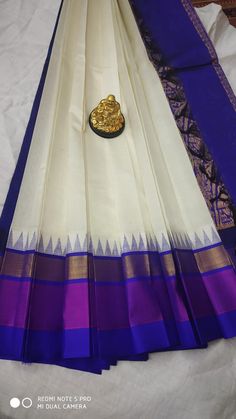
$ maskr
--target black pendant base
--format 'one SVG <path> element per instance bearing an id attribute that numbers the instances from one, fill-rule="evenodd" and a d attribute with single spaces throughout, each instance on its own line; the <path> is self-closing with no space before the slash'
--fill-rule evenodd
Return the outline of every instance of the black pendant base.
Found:
<path id="1" fill-rule="evenodd" d="M 96 129 L 92 124 L 91 119 L 91 115 L 90 113 L 89 120 L 89 124 L 94 133 L 95 133 L 99 136 L 105 138 L 114 138 L 118 136 L 123 132 L 125 127 L 125 122 L 123 125 L 118 131 L 110 133 Z"/>

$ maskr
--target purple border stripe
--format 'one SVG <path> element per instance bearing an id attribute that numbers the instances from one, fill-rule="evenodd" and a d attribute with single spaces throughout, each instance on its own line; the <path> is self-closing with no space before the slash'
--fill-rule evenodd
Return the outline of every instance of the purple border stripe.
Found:
<path id="1" fill-rule="evenodd" d="M 49 330 L 96 327 L 102 330 L 125 328 L 136 325 L 150 323 L 162 320 L 174 320 L 178 322 L 189 320 L 193 314 L 195 318 L 212 315 L 218 315 L 222 313 L 236 310 L 236 281 L 234 272 L 229 270 L 198 278 L 193 280 L 191 276 L 186 276 L 168 281 L 163 280 L 153 281 L 152 278 L 142 281 L 123 282 L 121 286 L 114 287 L 114 284 L 98 285 L 95 281 L 70 283 L 64 285 L 52 286 L 44 282 L 25 282 L 1 279 L 0 284 L 0 325 L 7 326 L 28 327 L 34 330 Z M 187 306 L 191 306 L 191 315 L 189 311 Z"/>

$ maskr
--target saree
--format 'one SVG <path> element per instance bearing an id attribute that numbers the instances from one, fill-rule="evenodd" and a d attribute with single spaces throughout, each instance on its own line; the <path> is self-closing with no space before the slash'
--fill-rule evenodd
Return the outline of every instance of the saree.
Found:
<path id="1" fill-rule="evenodd" d="M 161 77 L 149 59 L 130 6 L 126 1 L 66 0 L 62 4 L 20 155 L 0 221 L 1 265 L 0 300 L 0 358 L 46 363 L 97 373 L 121 360 L 146 360 L 150 352 L 156 351 L 204 348 L 210 340 L 222 337 L 229 338 L 236 335 L 236 280 L 232 255 L 222 242 L 216 225 L 193 170 L 193 166 L 168 102 L 168 96 Z M 112 139 L 98 137 L 91 129 L 88 122 L 89 114 L 99 100 L 112 93 L 120 103 L 126 122 L 124 131 L 119 137 Z M 227 230 L 234 226 L 229 206 L 224 206 Z M 217 168 L 224 172 L 216 153 L 212 153 Z M 234 197 L 226 175 L 223 180 Z M 154 14 L 155 19 L 165 11 L 165 7 Z M 133 9 L 142 2 L 131 2 Z M 146 9 L 137 11 L 144 18 Z M 148 56 L 153 58 L 153 44 Z"/>

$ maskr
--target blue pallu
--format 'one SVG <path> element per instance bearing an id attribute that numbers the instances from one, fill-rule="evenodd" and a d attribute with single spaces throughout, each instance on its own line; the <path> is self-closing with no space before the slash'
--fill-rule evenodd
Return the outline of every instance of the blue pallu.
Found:
<path id="1" fill-rule="evenodd" d="M 130 0 L 131 5 L 142 35 L 144 27 L 152 43 L 162 56 L 165 63 L 172 68 L 182 84 L 193 115 L 203 138 L 216 164 L 222 178 L 235 204 L 236 200 L 236 164 L 235 160 L 236 152 L 236 98 L 219 64 L 216 53 L 196 13 L 189 0 Z"/>

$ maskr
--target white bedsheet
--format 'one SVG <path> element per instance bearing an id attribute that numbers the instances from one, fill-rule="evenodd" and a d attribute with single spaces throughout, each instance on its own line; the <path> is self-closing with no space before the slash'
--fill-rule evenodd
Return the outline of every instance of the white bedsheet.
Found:
<path id="1" fill-rule="evenodd" d="M 226 16 L 223 12 L 221 6 L 212 3 L 207 6 L 200 8 L 196 9 L 197 13 L 210 37 L 214 45 L 218 55 L 221 66 L 222 66 L 233 89 L 236 95 L 236 30 L 233 26 L 229 24 L 228 18 Z"/>
<path id="2" fill-rule="evenodd" d="M 54 366 L 41 365 L 37 364 L 27 365 L 12 361 L 0 361 L 0 419 L 9 418 L 61 418 L 74 417 L 106 419 L 118 419 L 122 417 L 129 419 L 236 419 L 236 339 L 222 340 L 210 342 L 208 349 L 160 353 L 152 354 L 148 362 L 119 362 L 117 366 L 99 376 Z M 58 10 L 60 0 L 0 0 L 0 179 L 0 211 L 6 195 L 16 162 L 39 79 Z M 235 92 L 236 92 L 236 30 L 230 26 L 219 5 L 213 4 L 197 10 L 199 15 L 209 34 L 216 48 L 222 65 Z M 87 410 L 64 410 L 61 402 L 61 409 L 46 409 L 44 401 L 44 409 L 37 408 L 37 400 L 39 396 L 91 396 L 91 402 L 87 402 Z M 33 404 L 28 410 L 22 406 L 15 408 L 10 407 L 9 400 L 14 397 L 22 398 L 31 397 Z"/>

